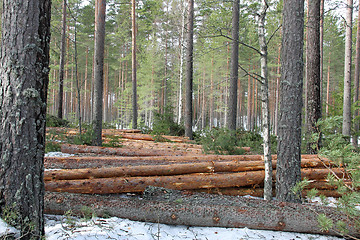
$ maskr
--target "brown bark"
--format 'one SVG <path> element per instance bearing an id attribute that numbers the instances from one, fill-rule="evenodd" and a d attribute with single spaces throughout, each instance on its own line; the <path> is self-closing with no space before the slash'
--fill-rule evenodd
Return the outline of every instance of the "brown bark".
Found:
<path id="1" fill-rule="evenodd" d="M 97 14 L 95 14 L 95 33 L 94 56 L 94 93 L 93 104 L 94 108 L 92 122 L 93 120 L 93 131 L 92 144 L 96 146 L 102 146 L 102 140 L 101 136 L 102 132 L 102 126 L 103 120 L 102 116 L 103 112 L 103 86 L 104 78 L 103 74 L 104 70 L 104 52 L 105 30 L 106 0 L 96 0 L 97 5 L 96 8 Z"/>
<path id="2" fill-rule="evenodd" d="M 281 62 L 280 105 L 278 137 L 278 158 L 277 167 L 278 171 L 276 184 L 276 190 L 277 198 L 282 201 L 292 201 L 290 202 L 300 201 L 300 196 L 295 196 L 291 190 L 301 179 L 300 165 L 301 157 L 301 141 L 302 137 L 301 132 L 302 117 L 303 83 L 303 48 L 304 42 L 303 38 L 304 32 L 304 1 L 288 0 L 284 1 L 283 12 L 283 32 L 281 56 Z"/>
<path id="3" fill-rule="evenodd" d="M 10 220 L 21 232 L 21 240 L 42 239 L 45 235 L 43 209 L 44 205 L 43 160 L 45 144 L 46 106 L 49 77 L 49 62 L 51 1 L 43 0 L 34 0 L 32 1 L 2 1 L 2 24 L 0 58 L 0 117 L 1 121 L 0 156 L 0 213 L 3 218 L 6 210 L 11 216 Z"/>
<path id="4" fill-rule="evenodd" d="M 359 237 L 359 233 L 354 227 L 352 222 L 344 215 L 329 207 L 297 204 L 291 203 L 225 196 L 212 195 L 153 188 L 149 188 L 143 199 L 133 198 L 122 198 L 118 196 L 110 196 L 88 195 L 61 193 L 51 193 L 47 192 L 45 198 L 45 212 L 49 214 L 62 214 L 69 210 L 77 214 L 81 214 L 81 207 L 86 206 L 91 207 L 95 212 L 97 216 L 101 216 L 110 214 L 117 217 L 128 218 L 132 220 L 179 225 L 218 227 L 247 227 L 253 229 L 261 229 L 321 234 L 338 235 L 338 232 L 332 229 L 326 232 L 320 231 L 317 218 L 319 214 L 324 214 L 332 219 L 333 222 L 344 221 L 349 228 L 348 234 Z"/>
<path id="5" fill-rule="evenodd" d="M 45 182 L 45 187 L 46 191 L 67 192 L 89 194 L 107 194 L 133 192 L 143 192 L 147 186 L 155 186 L 168 188 L 172 189 L 183 190 L 203 188 L 215 188 L 249 186 L 260 184 L 264 178 L 264 171 L 250 171 L 248 172 L 226 173 L 222 174 L 210 173 L 199 173 L 183 175 L 167 176 L 128 177 L 104 178 L 77 180 L 67 180 L 49 181 Z"/>
<path id="6" fill-rule="evenodd" d="M 63 153 L 68 153 L 72 154 L 79 153 L 92 153 L 102 155 L 106 155 L 129 156 L 161 156 L 182 155 L 186 155 L 193 154 L 185 151 L 178 151 L 174 149 L 160 150 L 162 149 L 138 149 L 124 148 L 126 147 L 121 148 L 117 148 L 101 147 L 96 146 L 76 145 L 64 144 L 60 146 Z"/>
<path id="7" fill-rule="evenodd" d="M 257 162 L 263 162 L 262 155 L 203 155 L 193 156 L 165 156 L 143 157 L 45 157 L 45 168 L 61 168 L 74 169 L 83 168 L 112 167 L 120 167 L 128 165 L 147 165 L 179 163 L 216 162 L 231 162 L 229 161 L 239 162 L 243 161 L 250 166 L 252 161 Z M 328 166 L 332 166 L 329 160 L 316 157 L 308 159 L 308 157 L 314 155 L 302 155 L 302 159 L 301 163 L 303 168 L 320 168 L 325 165 Z M 272 159 L 276 161 L 276 155 L 272 155 Z"/>
<path id="8" fill-rule="evenodd" d="M 253 188 L 249 188 L 244 187 L 240 188 L 226 188 L 204 189 L 196 189 L 191 191 L 199 192 L 203 192 L 213 194 L 215 194 L 233 196 L 245 196 L 249 195 L 255 197 L 259 197 L 259 198 L 263 197 L 264 193 L 264 189 L 259 187 Z M 318 190 L 318 195 L 323 195 L 327 197 L 333 197 L 338 198 L 342 196 L 337 190 L 331 189 L 320 189 L 322 190 Z M 302 196 L 305 197 L 307 196 L 307 192 L 311 189 L 304 189 L 302 192 Z M 274 188 L 273 195 L 275 198 L 276 193 Z"/>
<path id="9" fill-rule="evenodd" d="M 130 166 L 94 168 L 76 169 L 50 170 L 44 172 L 44 181 L 59 180 L 92 179 L 93 178 L 105 178 L 129 176 L 155 176 L 174 175 L 196 173 L 228 172 L 242 172 L 249 171 L 264 170 L 264 166 L 263 161 L 253 161 L 249 162 L 245 161 L 225 161 L 223 162 L 208 161 L 204 162 L 182 163 L 155 164 L 151 164 Z M 326 166 L 330 166 L 318 160 L 305 160 L 301 162 L 303 168 L 323 168 Z M 273 168 L 276 168 L 276 160 L 273 163 Z"/>

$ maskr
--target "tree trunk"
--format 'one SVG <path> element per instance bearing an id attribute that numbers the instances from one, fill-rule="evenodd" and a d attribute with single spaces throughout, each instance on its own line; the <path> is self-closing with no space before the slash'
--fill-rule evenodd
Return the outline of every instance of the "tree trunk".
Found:
<path id="1" fill-rule="evenodd" d="M 352 24 L 353 4 L 353 0 L 347 0 L 346 21 L 345 49 L 344 72 L 344 89 L 343 112 L 343 118 L 342 135 L 350 137 L 351 131 L 351 86 L 352 52 Z"/>
<path id="2" fill-rule="evenodd" d="M 325 114 L 327 118 L 329 115 L 330 96 L 330 72 L 331 56 L 331 52 L 329 52 L 328 66 L 327 69 L 327 80 L 326 97 L 326 103 Z"/>
<path id="3" fill-rule="evenodd" d="M 135 7 L 136 3 L 135 0 L 131 0 L 132 5 L 132 9 L 131 13 L 132 19 L 132 112 L 133 110 L 132 119 L 133 128 L 136 129 L 137 127 L 137 120 L 138 116 L 137 105 L 137 78 L 136 74 L 137 70 L 136 61 L 136 22 Z"/>
<path id="4" fill-rule="evenodd" d="M 312 0 L 308 2 L 308 13 L 306 51 L 307 55 L 306 56 L 306 85 L 307 83 L 306 92 L 307 90 L 306 99 L 306 118 L 307 153 L 312 154 L 317 153 L 320 147 L 320 136 L 314 141 L 312 141 L 312 135 L 319 135 L 320 131 L 317 126 L 317 122 L 321 117 L 321 99 L 320 92 L 321 84 L 320 67 L 320 63 L 321 59 L 320 52 L 320 0 Z"/>
<path id="5" fill-rule="evenodd" d="M 229 101 L 228 104 L 228 113 L 227 126 L 229 130 L 236 130 L 237 105 L 237 91 L 238 73 L 239 43 L 239 0 L 233 0 L 232 17 L 232 33 L 231 56 L 230 79 Z"/>
<path id="6" fill-rule="evenodd" d="M 193 124 L 193 108 L 192 104 L 193 86 L 193 32 L 194 10 L 194 0 L 188 0 L 188 26 L 186 40 L 187 40 L 186 57 L 186 83 L 185 112 L 185 135 L 191 139 L 193 139 L 193 132 L 192 128 Z"/>
<path id="7" fill-rule="evenodd" d="M 184 34 L 185 26 L 186 2 L 187 1 L 183 0 L 182 8 L 182 23 L 181 27 L 180 46 L 180 53 L 179 80 L 179 90 L 178 109 L 178 119 L 177 123 L 180 124 L 182 119 L 182 111 L 183 105 L 182 101 L 183 101 L 182 95 L 183 87 L 183 76 L 184 48 Z"/>
<path id="8" fill-rule="evenodd" d="M 344 221 L 346 226 L 350 226 L 348 234 L 359 237 L 359 233 L 349 221 L 345 215 L 334 211 L 334 209 L 330 207 L 307 205 L 247 198 L 243 198 L 227 196 L 211 195 L 202 193 L 184 192 L 152 187 L 147 189 L 142 200 L 137 197 L 133 197 L 122 198 L 118 196 L 106 196 L 60 193 L 53 193 L 47 192 L 45 198 L 45 212 L 49 214 L 63 214 L 69 210 L 77 214 L 81 214 L 81 210 L 84 205 L 94 209 L 97 216 L 111 215 L 123 218 L 128 218 L 132 220 L 178 225 L 182 225 L 216 227 L 247 227 L 251 229 L 261 229 L 319 234 L 339 235 L 338 231 L 333 228 L 326 232 L 322 232 L 318 225 L 318 214 L 324 214 L 331 218 L 333 222 Z"/>
<path id="9" fill-rule="evenodd" d="M 95 58 L 94 75 L 94 97 L 93 102 L 94 106 L 93 123 L 93 135 L 92 144 L 96 146 L 102 146 L 102 137 L 101 139 L 102 131 L 102 123 L 103 101 L 103 88 L 104 78 L 103 74 L 104 70 L 104 52 L 105 30 L 105 20 L 106 0 L 96 0 L 97 4 L 97 12 L 95 22 L 96 29 L 95 34 L 95 43 L 94 50 Z"/>
<path id="10" fill-rule="evenodd" d="M 51 4 L 48 0 L 35 0 L 33 1 L 3 1 L 1 63 L 0 74 L 1 78 L 0 87 L 0 102 L 1 106 L 0 117 L 1 121 L 0 156 L 0 212 L 4 213 L 6 211 L 16 217 L 12 220 L 21 230 L 21 239 L 39 239 L 45 234 L 44 229 L 43 202 L 44 192 L 43 174 L 44 168 L 43 161 L 45 141 L 46 102 L 49 77 L 50 14 Z"/>
<path id="11" fill-rule="evenodd" d="M 265 169 L 264 192 L 264 200 L 272 200 L 272 168 L 271 152 L 270 137 L 270 125 L 269 102 L 268 74 L 267 58 L 268 56 L 267 47 L 267 43 L 265 35 L 265 25 L 266 15 L 268 4 L 266 0 L 261 1 L 261 11 L 259 16 L 258 31 L 260 48 L 261 78 L 262 111 L 262 119 L 263 145 L 264 157 Z"/>
<path id="12" fill-rule="evenodd" d="M 359 98 L 359 87 L 360 67 L 360 17 L 360 13 L 358 13 L 357 28 L 356 46 L 355 63 L 354 82 L 354 97 L 353 101 L 355 105 L 355 106 L 359 106 L 358 102 Z M 353 136 L 353 144 L 357 149 L 358 145 L 358 138 L 359 124 L 357 120 L 355 120 L 359 115 L 359 111 L 357 108 L 354 113 L 354 128 L 355 136 Z"/>
<path id="13" fill-rule="evenodd" d="M 63 14 L 62 19 L 62 26 L 61 47 L 60 53 L 59 74 L 59 83 L 58 102 L 57 117 L 61 119 L 63 118 L 63 100 L 64 74 L 65 57 L 66 47 L 66 9 L 67 5 L 66 0 L 63 0 L 62 7 Z"/>
<path id="14" fill-rule="evenodd" d="M 276 193 L 278 200 L 282 201 L 299 202 L 301 196 L 294 195 L 291 190 L 301 179 L 300 166 L 301 154 L 301 126 L 303 78 L 303 64 L 304 4 L 303 0 L 289 0 L 284 2 L 283 17 L 283 33 L 281 59 L 282 65 L 281 69 L 280 102 L 279 128 L 278 139 L 278 155 L 277 170 Z"/>

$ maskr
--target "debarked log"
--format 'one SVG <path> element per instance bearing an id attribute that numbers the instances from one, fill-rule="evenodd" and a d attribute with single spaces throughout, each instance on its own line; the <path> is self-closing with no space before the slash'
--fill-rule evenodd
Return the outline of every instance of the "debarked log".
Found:
<path id="1" fill-rule="evenodd" d="M 49 181 L 45 182 L 45 189 L 48 191 L 93 194 L 107 194 L 133 192 L 143 192 L 147 186 L 156 186 L 182 190 L 203 188 L 232 187 L 249 186 L 259 184 L 264 180 L 264 171 L 252 171 L 250 172 L 229 173 L 221 174 L 215 174 L 207 173 L 167 176 L 130 177 L 107 178 L 76 180 L 67 180 Z"/>
<path id="2" fill-rule="evenodd" d="M 324 214 L 334 222 L 343 221 L 349 230 L 348 234 L 356 237 L 360 237 L 360 232 L 354 227 L 354 223 L 343 214 L 330 207 L 270 201 L 240 197 L 213 195 L 201 193 L 185 192 L 155 188 L 151 187 L 146 192 L 142 199 L 129 197 L 124 198 L 117 195 L 92 195 L 78 194 L 45 192 L 45 213 L 50 214 L 63 214 L 69 210 L 76 214 L 81 214 L 81 209 L 86 206 L 94 210 L 96 216 L 114 216 L 139 221 L 177 225 L 181 225 L 211 227 L 219 227 L 260 229 L 317 234 L 339 235 L 338 231 L 332 228 L 325 232 L 321 231 L 317 219 L 320 214 Z"/>
<path id="3" fill-rule="evenodd" d="M 225 162 L 219 161 L 210 161 L 206 162 L 184 163 L 162 164 L 159 165 L 155 164 L 149 165 L 113 167 L 95 168 L 73 169 L 47 170 L 44 174 L 44 181 L 57 180 L 71 180 L 80 179 L 103 178 L 107 178 L 127 176 L 153 176 L 158 175 L 162 176 L 169 175 L 175 175 L 195 173 L 227 172 L 239 172 L 264 170 L 264 165 L 263 161 L 229 161 Z M 317 167 L 324 167 L 323 161 L 304 159 L 301 163 L 302 168 Z M 276 169 L 276 161 L 273 161 L 273 169 Z"/>

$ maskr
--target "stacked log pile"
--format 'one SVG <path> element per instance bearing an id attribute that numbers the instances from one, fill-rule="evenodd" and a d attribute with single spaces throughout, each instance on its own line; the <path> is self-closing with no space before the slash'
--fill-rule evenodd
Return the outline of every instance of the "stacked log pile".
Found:
<path id="1" fill-rule="evenodd" d="M 156 186 L 179 190 L 193 190 L 230 195 L 253 195 L 258 196 L 262 195 L 262 186 L 264 178 L 264 166 L 261 155 L 244 155 L 238 156 L 216 155 L 200 155 L 196 156 L 170 156 L 136 157 L 50 157 L 45 158 L 45 168 L 65 168 L 56 170 L 47 170 L 44 175 L 46 190 L 50 191 L 95 194 L 102 194 L 136 192 L 142 192 L 148 186 Z M 306 178 L 312 181 L 308 188 L 316 187 L 326 196 L 340 196 L 335 192 L 336 188 L 327 184 L 325 180 L 328 174 L 334 174 L 338 177 L 348 179 L 346 172 L 341 168 L 336 168 L 329 160 L 321 158 L 316 155 L 302 155 L 302 178 Z M 273 155 L 273 168 L 276 169 L 276 155 Z"/>

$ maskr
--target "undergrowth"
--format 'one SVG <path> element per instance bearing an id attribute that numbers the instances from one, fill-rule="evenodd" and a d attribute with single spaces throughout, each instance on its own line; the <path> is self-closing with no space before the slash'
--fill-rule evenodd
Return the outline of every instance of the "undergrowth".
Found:
<path id="1" fill-rule="evenodd" d="M 360 209 L 357 208 L 360 207 L 360 156 L 359 152 L 350 142 L 349 137 L 341 135 L 342 123 L 342 117 L 338 116 L 321 119 L 316 126 L 321 130 L 321 134 L 315 134 L 311 137 L 314 139 L 321 137 L 322 146 L 319 150 L 319 154 L 331 160 L 339 166 L 344 166 L 351 179 L 351 183 L 348 182 L 341 178 L 330 173 L 327 178 L 328 184 L 335 187 L 342 196 L 336 201 L 336 209 L 346 215 L 348 219 L 352 222 L 354 227 L 360 231 Z M 342 221 L 334 222 L 324 214 L 319 214 L 318 217 L 319 226 L 323 231 L 327 231 L 331 228 L 348 238 L 357 239 L 352 236 L 348 236 L 348 226 Z M 307 194 L 307 199 L 311 200 L 318 195 L 319 191 L 316 189 L 311 189 Z M 309 183 L 308 180 L 302 180 L 294 191 L 300 191 Z M 328 205 L 329 203 L 326 197 L 322 195 L 319 196 L 324 205 Z"/>

